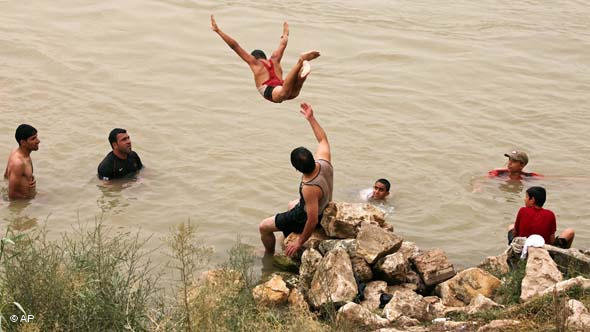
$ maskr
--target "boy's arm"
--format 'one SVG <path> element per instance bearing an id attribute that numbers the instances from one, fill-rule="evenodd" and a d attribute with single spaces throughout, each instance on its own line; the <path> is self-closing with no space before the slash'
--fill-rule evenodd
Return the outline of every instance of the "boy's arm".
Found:
<path id="1" fill-rule="evenodd" d="M 280 63 L 281 60 L 285 49 L 286 49 L 288 41 L 289 31 L 288 23 L 284 21 L 283 28 L 283 33 L 280 40 L 278 48 L 272 53 L 271 58 L 276 61 L 274 62 Z"/>
<path id="2" fill-rule="evenodd" d="M 18 191 L 18 187 L 23 176 L 25 171 L 25 163 L 20 160 L 15 160 L 14 162 L 8 178 L 9 183 L 8 188 L 8 195 L 10 199 L 19 199 L 26 198 L 22 193 Z"/>
<path id="3" fill-rule="evenodd" d="M 257 62 L 256 58 L 247 52 L 232 38 L 219 29 L 213 15 L 211 15 L 211 26 L 212 30 L 218 34 L 226 43 L 229 47 L 233 50 L 247 63 L 251 66 Z"/>
<path id="4" fill-rule="evenodd" d="M 331 156 L 330 147 L 326 133 L 316 120 L 313 114 L 312 106 L 306 103 L 302 103 L 300 113 L 303 114 L 310 124 L 316 138 L 318 142 L 318 146 L 316 150 L 315 157 L 318 159 L 323 159 L 331 163 Z"/>

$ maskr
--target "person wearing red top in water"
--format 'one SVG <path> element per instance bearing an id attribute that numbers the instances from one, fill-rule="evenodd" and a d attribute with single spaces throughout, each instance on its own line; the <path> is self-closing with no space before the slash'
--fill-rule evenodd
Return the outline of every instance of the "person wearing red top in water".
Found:
<path id="1" fill-rule="evenodd" d="M 503 155 L 509 158 L 508 159 L 507 168 L 501 168 L 492 170 L 488 172 L 488 176 L 493 177 L 502 177 L 507 176 L 511 180 L 522 180 L 523 178 L 534 177 L 543 177 L 543 175 L 537 173 L 531 172 L 524 172 L 523 169 L 528 163 L 528 157 L 526 153 L 522 151 L 515 150 Z"/>
<path id="2" fill-rule="evenodd" d="M 301 54 L 296 64 L 288 73 L 284 80 L 282 78 L 282 68 L 280 62 L 288 42 L 289 28 L 286 21 L 283 25 L 283 31 L 278 48 L 272 53 L 270 61 L 262 50 L 254 50 L 250 55 L 232 38 L 219 29 L 212 14 L 211 16 L 211 27 L 226 43 L 231 48 L 248 64 L 254 75 L 256 87 L 262 96 L 269 101 L 277 103 L 296 98 L 299 94 L 304 83 L 311 70 L 309 62 L 321 55 L 316 51 L 311 51 Z"/>
<path id="3" fill-rule="evenodd" d="M 534 186 L 527 189 L 524 200 L 525 206 L 519 210 L 514 224 L 508 226 L 508 243 L 510 244 L 514 237 L 528 237 L 534 234 L 544 237 L 545 243 L 566 249 L 571 247 L 575 234 L 574 230 L 570 228 L 564 230 L 559 237 L 555 238 L 556 226 L 556 219 L 553 212 L 542 207 L 546 199 L 546 190 L 542 187 Z"/>

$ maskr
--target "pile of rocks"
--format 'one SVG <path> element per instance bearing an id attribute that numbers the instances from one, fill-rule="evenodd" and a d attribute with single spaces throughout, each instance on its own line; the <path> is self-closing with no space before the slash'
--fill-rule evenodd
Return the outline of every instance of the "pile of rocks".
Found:
<path id="1" fill-rule="evenodd" d="M 337 319 L 343 319 L 366 328 L 380 328 L 391 327 L 406 328 L 419 325 L 423 322 L 443 317 L 450 311 L 463 311 L 471 313 L 499 306 L 489 298 L 493 292 L 500 284 L 500 280 L 482 268 L 471 268 L 457 273 L 444 252 L 440 249 L 423 250 L 394 232 L 392 226 L 386 223 L 383 212 L 370 204 L 332 202 L 325 210 L 321 225 L 295 256 L 300 265 L 297 282 L 286 282 L 278 275 L 253 289 L 256 301 L 266 304 L 279 305 L 287 302 L 299 308 L 308 308 L 314 310 L 326 305 L 333 305 L 339 308 Z M 292 234 L 283 241 L 283 248 L 297 238 L 298 234 Z M 282 296 L 276 296 L 276 292 L 282 292 Z"/>

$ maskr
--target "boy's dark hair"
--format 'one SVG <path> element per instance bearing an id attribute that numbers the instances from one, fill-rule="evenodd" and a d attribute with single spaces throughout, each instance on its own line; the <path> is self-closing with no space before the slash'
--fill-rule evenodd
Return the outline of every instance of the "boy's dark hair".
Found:
<path id="1" fill-rule="evenodd" d="M 295 169 L 305 174 L 313 172 L 315 168 L 315 162 L 314 158 L 312 154 L 309 150 L 304 147 L 298 147 L 291 152 L 291 163 Z"/>
<path id="2" fill-rule="evenodd" d="M 109 144 L 111 147 L 112 149 L 112 143 L 116 143 L 117 141 L 117 135 L 122 133 L 126 133 L 126 130 L 121 128 L 114 128 L 109 134 L 108 138 L 109 142 Z"/>
<path id="3" fill-rule="evenodd" d="M 20 142 L 21 140 L 25 140 L 25 141 L 29 138 L 37 134 L 37 130 L 33 127 L 27 124 L 22 124 L 17 127 L 17 128 L 15 132 L 15 138 L 20 147 Z"/>
<path id="4" fill-rule="evenodd" d="M 529 198 L 534 198 L 536 206 L 541 207 L 543 206 L 546 200 L 546 190 L 542 187 L 538 186 L 534 186 L 527 189 L 526 192 L 528 194 Z"/>
<path id="5" fill-rule="evenodd" d="M 255 57 L 257 59 L 267 59 L 267 58 L 265 54 L 262 50 L 256 49 L 251 52 L 251 55 Z"/>
<path id="6" fill-rule="evenodd" d="M 389 192 L 390 188 L 390 182 L 386 179 L 382 178 L 380 179 L 379 179 L 375 182 L 383 183 L 381 184 L 385 185 L 386 191 Z"/>

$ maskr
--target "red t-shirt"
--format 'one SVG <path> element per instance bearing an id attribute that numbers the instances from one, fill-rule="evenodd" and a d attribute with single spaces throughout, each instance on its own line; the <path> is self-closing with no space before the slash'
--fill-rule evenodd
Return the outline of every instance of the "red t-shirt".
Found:
<path id="1" fill-rule="evenodd" d="M 488 172 L 488 176 L 491 177 L 496 177 L 505 176 L 509 175 L 509 170 L 507 169 L 495 169 Z M 521 173 L 523 177 L 544 177 L 542 176 L 544 175 L 533 172 L 523 172 Z"/>
<path id="2" fill-rule="evenodd" d="M 554 213 L 551 211 L 546 209 L 535 207 L 522 207 L 517 214 L 514 228 L 515 232 L 515 237 L 527 237 L 534 234 L 541 235 L 544 239 L 546 244 L 551 244 L 550 239 L 551 235 L 554 235 L 556 231 L 556 219 Z"/>

